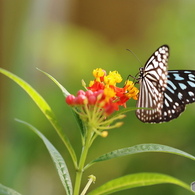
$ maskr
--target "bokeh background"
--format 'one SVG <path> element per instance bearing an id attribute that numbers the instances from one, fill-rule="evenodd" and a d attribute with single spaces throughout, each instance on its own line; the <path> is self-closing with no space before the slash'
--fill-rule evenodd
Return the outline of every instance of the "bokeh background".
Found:
<path id="1" fill-rule="evenodd" d="M 51 74 L 73 94 L 81 88 L 81 80 L 84 79 L 87 83 L 93 79 L 91 72 L 95 68 L 100 67 L 108 71 L 117 70 L 125 79 L 129 74 L 135 75 L 155 49 L 164 44 L 169 44 L 171 51 L 169 62 L 169 69 L 195 69 L 195 0 L 166 0 L 162 1 L 150 0 L 92 0 L 16 0 L 5 0 L 0 2 L 0 9 L 2 14 L 1 33 L 1 66 L 19 76 L 32 85 L 48 102 L 54 111 L 64 130 L 70 139 L 78 155 L 80 151 L 80 138 L 78 129 L 69 107 L 65 104 L 63 95 L 59 89 L 54 83 L 36 69 L 37 67 Z M 65 194 L 51 159 L 42 141 L 28 129 L 15 121 L 14 118 L 22 119 L 36 126 L 52 142 L 65 158 L 74 182 L 74 174 L 69 155 L 54 130 L 34 103 L 22 89 L 6 77 L 1 75 L 0 80 L 1 93 L 0 102 L 0 183 L 15 189 L 23 194 L 33 195 L 42 194 L 52 195 L 56 194 L 61 195 Z M 158 124 L 144 124 L 137 119 L 134 112 L 128 113 L 124 124 L 121 128 L 112 130 L 107 138 L 98 138 L 90 152 L 88 161 L 104 153 L 120 148 L 143 143 L 157 143 L 171 146 L 195 155 L 195 105 L 191 104 L 179 118 L 168 123 Z M 96 164 L 87 171 L 84 176 L 83 187 L 87 181 L 87 176 L 93 174 L 97 176 L 97 181 L 90 189 L 96 187 L 111 179 L 127 174 L 142 172 L 157 172 L 168 174 L 184 181 L 189 184 L 195 180 L 195 162 L 191 160 L 171 154 L 153 153 L 147 153 L 112 160 Z M 175 195 L 192 194 L 179 187 L 168 184 L 127 190 L 116 194 L 124 195 L 129 194 L 157 194 L 161 195 L 168 194 Z M 131 49 L 140 59 L 141 63 L 130 53 L 125 49 Z M 135 106 L 136 101 L 129 101 L 129 106 Z"/>

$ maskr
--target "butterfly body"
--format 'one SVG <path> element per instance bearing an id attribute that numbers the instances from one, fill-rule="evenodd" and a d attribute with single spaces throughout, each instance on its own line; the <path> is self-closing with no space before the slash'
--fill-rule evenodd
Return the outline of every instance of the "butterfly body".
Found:
<path id="1" fill-rule="evenodd" d="M 173 119 L 178 117 L 185 109 L 186 104 L 195 102 L 195 71 L 191 70 L 172 70 L 168 71 L 167 69 L 169 53 L 169 48 L 167 45 L 163 45 L 156 50 L 149 59 L 146 63 L 144 67 L 140 68 L 139 78 L 140 90 L 137 105 L 138 108 L 144 108 L 142 109 L 136 109 L 136 116 L 143 122 L 154 123 L 167 122 Z"/>

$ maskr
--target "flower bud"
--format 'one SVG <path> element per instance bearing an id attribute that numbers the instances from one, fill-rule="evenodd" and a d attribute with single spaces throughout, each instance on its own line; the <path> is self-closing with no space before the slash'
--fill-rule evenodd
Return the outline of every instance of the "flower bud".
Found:
<path id="1" fill-rule="evenodd" d="M 68 105 L 74 105 L 75 103 L 75 99 L 76 99 L 74 95 L 68 95 L 65 100 Z"/>
<path id="2" fill-rule="evenodd" d="M 75 103 L 79 105 L 80 105 L 84 104 L 84 100 L 88 98 L 86 96 L 81 94 L 82 95 L 78 95 L 75 100 Z"/>
<path id="3" fill-rule="evenodd" d="M 81 95 L 85 95 L 85 91 L 81 90 L 80 89 L 77 93 L 77 96 Z"/>
<path id="4" fill-rule="evenodd" d="M 96 103 L 97 99 L 95 95 L 92 95 L 88 97 L 88 102 L 90 105 L 94 105 Z"/>
<path id="5" fill-rule="evenodd" d="M 107 137 L 108 135 L 108 131 L 104 131 L 102 132 L 101 133 L 102 138 L 103 137 Z"/>
<path id="6" fill-rule="evenodd" d="M 85 94 L 88 98 L 94 94 L 93 91 L 89 90 L 85 92 Z"/>

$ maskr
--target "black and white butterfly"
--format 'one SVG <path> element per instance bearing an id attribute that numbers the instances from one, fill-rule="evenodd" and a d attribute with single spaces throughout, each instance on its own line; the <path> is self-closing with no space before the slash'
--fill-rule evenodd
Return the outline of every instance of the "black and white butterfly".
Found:
<path id="1" fill-rule="evenodd" d="M 136 109 L 136 115 L 142 122 L 149 123 L 154 123 L 167 122 L 173 119 L 178 117 L 185 109 L 186 104 L 195 102 L 195 70 L 167 70 L 168 61 L 169 53 L 169 48 L 166 44 L 157 49 L 147 61 L 144 67 L 140 68 L 139 76 L 138 81 L 139 79 L 140 88 L 139 95 L 137 103 L 137 108 L 152 108 L 150 109 Z"/>

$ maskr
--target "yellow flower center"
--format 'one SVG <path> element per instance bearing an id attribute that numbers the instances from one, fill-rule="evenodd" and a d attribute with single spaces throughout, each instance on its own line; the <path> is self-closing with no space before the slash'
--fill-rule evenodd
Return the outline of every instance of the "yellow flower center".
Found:
<path id="1" fill-rule="evenodd" d="M 104 76 L 105 74 L 106 73 L 102 70 L 104 69 L 98 68 L 93 70 L 93 74 L 96 79 Z"/>
<path id="2" fill-rule="evenodd" d="M 111 88 L 106 87 L 104 90 L 104 94 L 106 97 L 106 101 L 113 97 L 115 97 L 116 94 L 114 90 Z"/>
<path id="3" fill-rule="evenodd" d="M 125 85 L 126 89 L 126 93 L 125 94 L 128 98 L 132 98 L 131 97 L 136 100 L 138 99 L 138 96 L 139 90 L 135 87 L 133 82 L 128 80 L 127 80 Z"/>
<path id="4" fill-rule="evenodd" d="M 104 80 L 105 84 L 110 85 L 116 86 L 115 85 L 117 84 L 115 83 L 120 83 L 122 80 L 122 78 L 120 74 L 116 71 L 111 71 L 113 72 L 110 71 L 108 75 L 104 77 Z"/>

